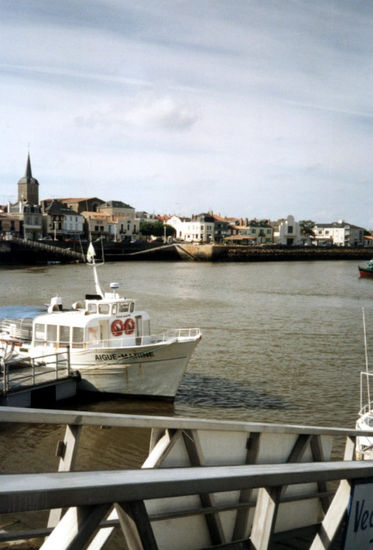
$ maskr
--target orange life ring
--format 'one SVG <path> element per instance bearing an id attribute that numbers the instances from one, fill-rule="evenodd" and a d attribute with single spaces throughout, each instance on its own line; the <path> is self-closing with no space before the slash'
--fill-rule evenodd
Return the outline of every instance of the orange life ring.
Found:
<path id="1" fill-rule="evenodd" d="M 123 333 L 123 325 L 121 320 L 119 319 L 117 319 L 113 321 L 111 325 L 111 331 L 114 336 L 121 336 Z"/>
<path id="2" fill-rule="evenodd" d="M 131 318 L 126 319 L 126 320 L 123 325 L 123 329 L 125 333 L 125 334 L 129 335 L 133 333 L 135 329 L 135 321 Z"/>

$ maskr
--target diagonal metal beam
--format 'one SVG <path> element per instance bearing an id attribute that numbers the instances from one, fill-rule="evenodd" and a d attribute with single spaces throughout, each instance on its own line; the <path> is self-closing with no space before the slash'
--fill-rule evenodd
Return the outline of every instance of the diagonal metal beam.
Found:
<path id="1" fill-rule="evenodd" d="M 199 439 L 197 430 L 185 430 L 183 433 L 184 444 L 187 451 L 191 466 L 196 467 L 205 466 L 205 461 Z M 225 542 L 225 537 L 219 514 L 217 513 L 210 513 L 205 515 L 206 521 L 212 544 L 221 544 Z M 208 493 L 199 493 L 199 497 L 203 508 L 209 508 L 215 506 L 215 500 L 213 495 Z"/>
<path id="2" fill-rule="evenodd" d="M 98 527 L 100 522 L 105 516 L 110 508 L 111 504 L 101 504 L 96 506 L 87 506 L 73 507 L 69 509 L 55 528 L 45 541 L 40 550 L 81 550 L 85 547 L 92 535 Z"/>

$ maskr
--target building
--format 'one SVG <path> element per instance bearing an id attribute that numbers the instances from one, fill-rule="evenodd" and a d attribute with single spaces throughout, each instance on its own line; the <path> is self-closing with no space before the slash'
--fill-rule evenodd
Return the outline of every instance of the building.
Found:
<path id="1" fill-rule="evenodd" d="M 173 216 L 167 220 L 167 224 L 175 229 L 176 233 L 176 239 L 188 242 L 197 242 L 199 243 L 214 242 L 214 230 L 215 222 L 214 218 L 211 214 L 201 213 L 202 214 L 195 215 L 190 218 L 181 218 L 177 216 Z"/>
<path id="2" fill-rule="evenodd" d="M 231 235 L 225 239 L 228 242 L 232 242 L 244 244 L 251 244 L 255 245 L 266 244 L 268 245 L 272 243 L 273 239 L 273 228 L 267 220 L 249 220 L 246 218 L 245 220 L 241 219 L 237 220 L 234 224 L 231 225 Z"/>
<path id="3" fill-rule="evenodd" d="M 15 214 L 3 212 L 0 215 L 0 233 L 4 234 L 7 233 L 11 233 L 17 236 L 23 236 L 23 218 L 19 214 Z"/>
<path id="4" fill-rule="evenodd" d="M 45 199 L 41 201 L 42 208 L 45 209 L 54 199 L 61 203 L 66 207 L 69 208 L 75 212 L 80 213 L 84 211 L 90 211 L 94 212 L 98 211 L 100 205 L 104 204 L 103 200 L 96 197 L 89 198 L 65 198 L 49 199 Z"/>
<path id="5" fill-rule="evenodd" d="M 31 240 L 36 240 L 42 237 L 43 218 L 41 209 L 39 205 L 39 181 L 32 176 L 30 153 L 28 153 L 25 174 L 18 182 L 18 201 L 15 203 L 8 203 L 7 207 L 8 217 L 3 220 L 2 226 L 6 227 L 10 224 L 11 228 L 2 230 L 9 231 L 21 237 Z"/>
<path id="6" fill-rule="evenodd" d="M 299 223 L 295 221 L 294 217 L 290 214 L 286 219 L 278 220 L 280 221 L 274 224 L 274 242 L 278 244 L 289 246 L 300 246 L 304 244 L 304 238 L 302 237 L 301 230 Z"/>
<path id="7" fill-rule="evenodd" d="M 28 153 L 25 175 L 18 182 L 18 202 L 26 204 L 30 206 L 39 206 L 39 184 L 38 180 L 33 177 L 31 168 L 30 153 Z"/>
<path id="8" fill-rule="evenodd" d="M 217 214 L 211 213 L 214 220 L 214 242 L 219 243 L 224 242 L 224 239 L 228 237 L 231 233 L 231 222 L 228 218 L 224 218 Z"/>
<path id="9" fill-rule="evenodd" d="M 67 237 L 79 237 L 83 232 L 83 217 L 78 213 L 67 207 L 58 200 L 54 199 L 47 206 L 44 211 L 43 223 L 44 225 L 44 234 L 48 234 L 55 240 L 61 239 Z"/>
<path id="10" fill-rule="evenodd" d="M 326 223 L 316 223 L 314 229 L 316 244 L 327 244 L 339 246 L 349 246 L 353 247 L 360 246 L 364 246 L 366 240 L 364 237 L 369 234 L 364 228 L 347 223 L 343 220 L 339 220 L 338 222 Z"/>
<path id="11" fill-rule="evenodd" d="M 133 207 L 120 201 L 109 201 L 100 205 L 97 209 L 98 213 L 111 216 L 112 220 L 117 219 L 115 232 L 116 236 L 116 240 L 121 240 L 125 237 L 131 237 L 138 234 L 140 229 L 140 219 L 136 217 L 136 212 Z"/>

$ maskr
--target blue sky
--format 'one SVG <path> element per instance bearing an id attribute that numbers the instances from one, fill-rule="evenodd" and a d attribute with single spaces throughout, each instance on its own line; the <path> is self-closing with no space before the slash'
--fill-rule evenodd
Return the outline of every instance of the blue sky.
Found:
<path id="1" fill-rule="evenodd" d="M 1 134 L 0 167 L 1 186 L 0 203 L 16 199 L 18 179 L 23 176 L 30 146 L 33 174 L 40 182 L 40 198 L 97 196 L 105 200 L 122 200 L 143 211 L 188 215 L 209 210 L 229 216 L 276 219 L 292 214 L 298 219 L 312 219 L 321 223 L 341 219 L 373 229 L 372 185 L 373 181 L 373 2 L 355 0 L 119 0 L 2 0 L 0 4 L 0 105 Z"/>

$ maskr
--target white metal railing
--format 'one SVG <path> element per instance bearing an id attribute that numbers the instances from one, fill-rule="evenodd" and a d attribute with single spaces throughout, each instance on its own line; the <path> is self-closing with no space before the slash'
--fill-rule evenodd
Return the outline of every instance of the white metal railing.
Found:
<path id="1" fill-rule="evenodd" d="M 181 328 L 177 329 L 169 329 L 162 333 L 151 335 L 141 335 L 137 336 L 134 332 L 132 335 L 126 336 L 124 340 L 120 337 L 113 337 L 106 339 L 94 339 L 83 342 L 72 342 L 71 347 L 75 349 L 87 349 L 124 347 L 144 345 L 149 345 L 161 343 L 168 343 L 171 341 L 178 341 L 182 342 L 201 337 L 201 332 L 199 328 Z M 35 342 L 38 345 L 48 347 L 53 347 L 57 349 L 65 348 L 67 344 L 53 340 L 48 340 L 36 339 Z"/>
<path id="2" fill-rule="evenodd" d="M 122 528 L 125 538 L 129 541 L 131 533 L 123 527 L 129 523 L 126 514 L 133 520 L 135 540 L 139 535 L 143 545 L 135 548 L 153 549 L 158 548 L 178 548 L 175 537 L 166 547 L 150 542 L 146 535 L 158 536 L 157 522 L 167 520 L 162 529 L 172 526 L 172 520 L 177 520 L 173 532 L 176 536 L 181 520 L 188 526 L 192 516 L 205 518 L 210 536 L 219 535 L 221 527 L 219 514 L 227 510 L 236 514 L 236 529 L 241 525 L 242 515 L 248 515 L 250 509 L 255 511 L 249 539 L 255 543 L 261 525 L 274 526 L 279 508 L 286 509 L 287 503 L 294 502 L 298 509 L 308 510 L 308 502 L 320 499 L 324 513 L 318 512 L 318 521 L 323 517 L 320 533 L 326 533 L 330 544 L 348 506 L 350 480 L 364 478 L 373 479 L 373 462 L 356 462 L 352 460 L 355 438 L 363 432 L 339 428 L 267 424 L 192 418 L 131 415 L 78 411 L 34 410 L 9 407 L 0 409 L 0 423 L 67 425 L 65 440 L 60 442 L 60 464 L 58 473 L 43 472 L 43 461 L 39 461 L 41 471 L 37 473 L 3 474 L 0 478 L 0 513 L 25 514 L 32 511 L 50 509 L 52 514 L 62 508 L 70 508 L 66 514 L 40 526 L 35 525 L 27 531 L 5 530 L 0 534 L 0 542 L 48 535 L 45 548 L 66 548 L 70 542 L 72 548 L 83 548 L 88 539 L 101 529 L 95 540 L 96 548 L 102 548 L 113 528 Z M 66 471 L 73 469 L 81 432 L 85 426 L 153 429 L 151 447 L 155 453 L 153 466 L 147 462 L 142 469 L 93 471 L 75 471 Z M 344 461 L 323 458 L 321 437 L 340 436 L 346 438 Z M 232 445 L 234 433 L 245 451 L 241 454 L 245 463 L 223 462 L 220 455 L 227 442 Z M 190 466 L 162 465 L 177 444 L 176 456 L 180 456 L 180 449 L 184 449 L 183 456 L 190 456 Z M 284 447 L 283 457 L 262 463 L 261 453 L 279 446 L 279 436 Z M 207 467 L 197 463 L 206 450 L 212 450 L 211 441 L 217 453 Z M 327 480 L 342 480 L 331 504 L 328 497 L 335 492 L 330 492 L 324 484 Z M 179 510 L 172 498 L 198 494 L 202 501 L 186 500 Z M 269 549 L 273 530 L 269 529 L 266 540 L 254 548 Z M 310 517 L 302 516 L 303 526 L 315 525 L 311 511 Z M 160 508 L 152 506 L 153 499 L 163 499 Z M 246 530 L 246 535 L 239 537 L 234 534 L 228 540 L 248 539 Z M 267 495 L 272 497 L 273 506 L 265 507 Z M 219 501 L 206 497 L 219 493 Z M 329 548 L 317 543 L 312 549 Z M 219 436 L 222 446 L 216 444 Z M 194 548 L 206 547 L 202 543 Z M 59 430 L 53 430 L 57 438 Z M 109 511 L 114 507 L 115 514 Z"/>
<path id="3" fill-rule="evenodd" d="M 47 381 L 56 380 L 70 376 L 71 372 L 70 367 L 70 352 L 68 347 L 65 352 L 45 355 L 37 357 L 29 357 L 22 360 L 21 368 L 16 368 L 11 364 L 9 365 L 6 360 L 1 359 L 2 381 L 2 393 L 6 395 L 10 391 L 15 391 L 23 386 L 35 386 L 42 378 Z"/>
<path id="4" fill-rule="evenodd" d="M 31 341 L 32 335 L 32 318 L 24 318 L 22 319 L 3 319 L 0 323 L 0 340 L 2 334 L 6 337 L 12 339 L 26 341 Z"/>

